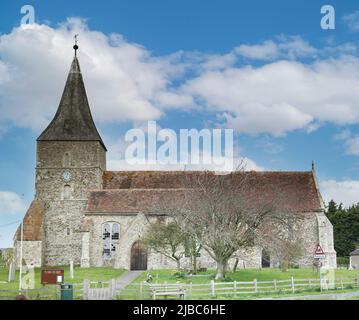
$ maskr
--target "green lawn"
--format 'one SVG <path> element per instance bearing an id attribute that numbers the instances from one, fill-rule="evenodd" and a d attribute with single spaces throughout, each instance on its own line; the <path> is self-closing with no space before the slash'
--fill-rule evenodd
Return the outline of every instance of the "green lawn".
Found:
<path id="1" fill-rule="evenodd" d="M 273 296 L 294 296 L 302 294 L 316 294 L 320 293 L 319 287 L 297 287 L 294 294 L 292 292 L 290 288 L 280 288 L 275 292 L 268 287 L 273 285 L 273 280 L 291 280 L 292 275 L 296 279 L 319 279 L 318 272 L 306 267 L 302 269 L 291 269 L 285 272 L 278 269 L 245 269 L 234 272 L 228 272 L 226 282 L 249 282 L 255 279 L 259 282 L 264 281 L 268 281 L 268 283 L 258 284 L 262 293 L 255 294 L 244 292 L 249 290 L 253 292 L 253 284 L 238 284 L 238 291 L 243 293 L 234 295 L 231 284 L 216 284 L 216 299 L 249 299 Z M 154 270 L 150 271 L 153 277 L 153 284 L 174 284 L 172 283 L 186 284 L 185 288 L 188 299 L 194 298 L 199 299 L 212 298 L 210 281 L 214 279 L 214 270 L 209 270 L 192 277 L 189 276 L 181 277 L 176 276 L 176 270 L 163 270 Z M 148 283 L 140 286 L 138 284 L 146 280 L 147 274 L 148 273 L 144 272 L 128 286 L 122 293 L 119 298 L 124 299 L 137 299 L 139 298 L 148 299 L 150 295 Z M 349 278 L 353 281 L 355 276 L 359 274 L 359 270 L 352 270 L 340 269 L 335 271 L 335 279 Z M 349 291 L 353 291 L 353 287 L 349 285 L 343 285 L 344 291 L 340 287 L 340 292 Z M 327 293 L 339 291 L 337 290 L 324 291 Z M 137 296 L 142 292 L 142 296 Z M 285 283 L 290 285 L 289 281 Z M 279 287 L 282 284 L 278 283 Z"/>
<path id="2" fill-rule="evenodd" d="M 81 284 L 85 278 L 91 281 L 107 281 L 113 278 L 116 278 L 122 275 L 125 270 L 121 269 L 105 268 L 104 267 L 98 268 L 74 268 L 74 279 L 70 279 L 69 266 L 59 267 L 55 267 L 64 269 L 64 277 L 66 283 Z M 0 297 L 10 295 L 7 293 L 1 292 L 1 290 L 18 290 L 19 284 L 19 270 L 16 271 L 15 281 L 10 283 L 7 282 L 8 278 L 8 269 L 0 268 Z M 41 268 L 35 268 L 35 288 L 43 288 L 41 284 Z M 57 287 L 55 286 L 48 285 L 44 287 L 55 293 Z M 79 286 L 74 287 L 77 288 L 81 288 L 80 284 Z M 14 294 L 16 295 L 16 291 Z"/>
<path id="3" fill-rule="evenodd" d="M 260 281 L 287 280 L 292 276 L 297 279 L 318 279 L 319 275 L 317 271 L 313 271 L 311 268 L 291 269 L 285 272 L 279 269 L 271 269 L 242 269 L 235 272 L 228 272 L 225 281 L 231 282 L 234 281 L 252 281 L 256 279 Z M 214 279 L 214 270 L 210 270 L 198 274 L 198 276 L 188 277 L 175 277 L 176 270 L 160 269 L 162 270 L 156 270 L 148 271 L 152 274 L 154 282 L 164 283 L 162 282 L 174 283 L 179 281 L 185 283 L 207 283 Z M 334 271 L 337 278 L 359 275 L 359 270 L 338 269 Z M 137 282 L 145 281 L 147 273 L 145 272 L 134 281 Z"/>
<path id="4" fill-rule="evenodd" d="M 175 270 L 162 269 L 149 271 L 153 277 L 153 283 L 183 283 L 188 284 L 192 283 L 193 287 L 193 296 L 189 294 L 188 286 L 186 289 L 187 299 L 195 298 L 198 299 L 213 298 L 210 295 L 211 290 L 210 283 L 214 276 L 214 270 L 209 270 L 192 277 L 188 276 L 182 276 L 178 277 Z M 292 276 L 296 279 L 319 279 L 318 272 L 308 269 L 293 269 L 283 272 L 279 269 L 242 269 L 235 272 L 228 272 L 226 282 L 248 282 L 257 279 L 257 281 L 289 280 Z M 81 285 L 84 279 L 92 281 L 106 281 L 121 276 L 124 270 L 120 269 L 106 268 L 75 268 L 75 279 L 69 279 L 69 266 L 63 267 L 65 271 L 65 282 L 69 283 L 80 284 L 74 288 L 81 289 Z M 226 287 L 226 285 L 217 284 L 216 287 L 216 299 L 250 299 L 264 297 L 274 297 L 293 296 L 303 294 L 316 294 L 321 293 L 317 287 L 310 290 L 298 288 L 293 295 L 291 292 L 286 291 L 253 295 L 254 294 L 240 294 L 236 295 L 230 294 L 222 294 L 220 290 Z M 146 281 L 147 272 L 143 272 L 138 278 L 123 291 L 119 297 L 121 299 L 137 299 L 141 298 L 146 299 L 150 298 L 148 285 L 137 285 Z M 19 271 L 16 272 L 16 281 L 9 283 L 1 283 L 7 281 L 8 275 L 8 270 L 0 267 L 0 290 L 14 290 L 15 292 L 10 295 L 15 295 L 18 288 Z M 353 279 L 357 274 L 359 277 L 359 270 L 352 270 L 340 269 L 335 271 L 335 279 L 349 277 Z M 40 281 L 41 272 L 39 268 L 35 268 L 35 282 L 36 288 L 42 288 Z M 51 297 L 48 299 L 54 299 L 56 291 L 56 286 L 45 286 L 50 289 Z M 349 287 L 345 287 L 339 292 L 358 290 Z M 9 293 L 0 292 L 0 296 L 8 296 Z M 259 286 L 266 286 L 266 283 Z M 142 292 L 142 296 L 138 295 Z M 267 284 L 272 286 L 272 283 Z M 196 296 L 196 289 L 198 291 Z"/>

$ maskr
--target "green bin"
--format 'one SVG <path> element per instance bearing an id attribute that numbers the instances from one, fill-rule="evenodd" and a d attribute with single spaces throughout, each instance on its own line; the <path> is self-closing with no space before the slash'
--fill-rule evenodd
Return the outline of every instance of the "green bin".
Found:
<path id="1" fill-rule="evenodd" d="M 73 300 L 73 286 L 72 284 L 68 284 L 64 283 L 66 284 L 61 284 L 61 300 Z"/>

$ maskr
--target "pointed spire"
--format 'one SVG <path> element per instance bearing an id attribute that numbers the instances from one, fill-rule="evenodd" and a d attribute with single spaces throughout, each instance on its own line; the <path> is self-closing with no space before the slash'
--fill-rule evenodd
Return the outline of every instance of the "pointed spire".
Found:
<path id="1" fill-rule="evenodd" d="M 73 48 L 75 51 L 75 56 L 77 56 L 77 51 L 79 47 L 78 44 L 78 34 L 75 34 L 74 39 L 75 39 L 75 43 L 73 47 Z"/>
<path id="2" fill-rule="evenodd" d="M 76 51 L 78 48 L 77 44 L 74 44 L 75 53 L 58 109 L 53 119 L 49 125 L 37 139 L 39 141 L 99 141 L 106 150 L 106 148 L 97 130 L 92 117 L 81 72 L 79 62 L 76 55 Z"/>

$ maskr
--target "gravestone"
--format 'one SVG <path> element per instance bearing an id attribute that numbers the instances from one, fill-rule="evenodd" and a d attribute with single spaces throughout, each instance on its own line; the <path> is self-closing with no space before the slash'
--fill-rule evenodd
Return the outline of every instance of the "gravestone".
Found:
<path id="1" fill-rule="evenodd" d="M 70 278 L 73 279 L 74 277 L 74 269 L 73 260 L 70 260 Z"/>
<path id="2" fill-rule="evenodd" d="M 15 280 L 15 263 L 16 262 L 12 261 L 9 266 L 9 270 L 8 281 L 11 282 Z"/>

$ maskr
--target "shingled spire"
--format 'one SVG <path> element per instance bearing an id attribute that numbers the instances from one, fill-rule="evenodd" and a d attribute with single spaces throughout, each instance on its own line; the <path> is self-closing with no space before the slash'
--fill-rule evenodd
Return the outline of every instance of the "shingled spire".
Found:
<path id="1" fill-rule="evenodd" d="M 76 43 L 74 47 L 75 53 L 59 106 L 54 118 L 49 125 L 38 138 L 37 141 L 99 141 L 106 150 L 106 148 L 97 130 L 92 117 L 82 76 L 78 60 L 76 54 L 78 47 Z"/>

